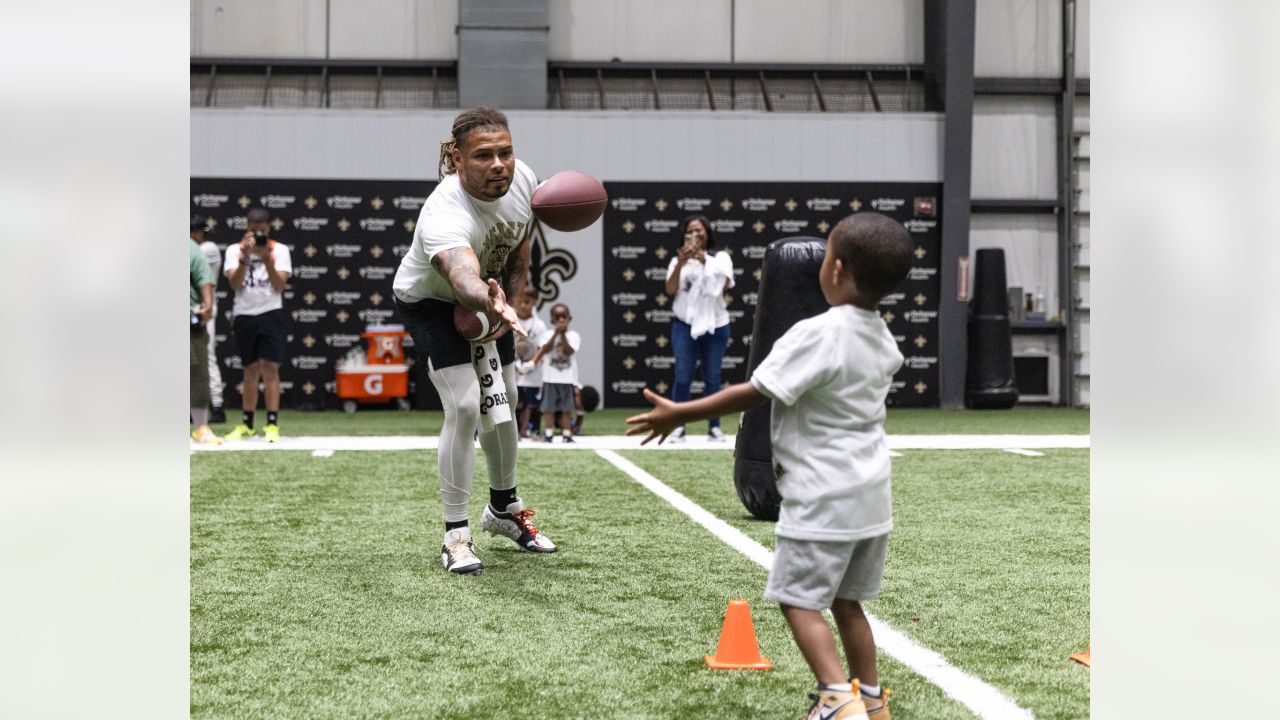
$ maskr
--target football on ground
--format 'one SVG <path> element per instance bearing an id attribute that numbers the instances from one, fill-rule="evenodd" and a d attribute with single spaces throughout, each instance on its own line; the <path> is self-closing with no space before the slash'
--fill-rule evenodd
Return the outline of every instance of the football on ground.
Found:
<path id="1" fill-rule="evenodd" d="M 534 215 L 543 223 L 556 230 L 570 232 L 586 228 L 601 217 L 607 202 L 607 194 L 602 184 L 590 175 L 575 171 L 563 171 L 553 175 L 537 187 L 532 196 L 531 204 Z"/>
<path id="2" fill-rule="evenodd" d="M 467 340 L 475 340 L 483 337 L 491 331 L 495 324 L 484 312 L 472 310 L 461 304 L 455 305 L 453 320 L 455 328 L 462 337 Z"/>

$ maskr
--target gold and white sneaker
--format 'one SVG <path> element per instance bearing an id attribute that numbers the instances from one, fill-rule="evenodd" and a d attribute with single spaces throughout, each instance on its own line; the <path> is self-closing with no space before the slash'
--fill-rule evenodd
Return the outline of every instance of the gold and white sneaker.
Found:
<path id="1" fill-rule="evenodd" d="M 191 436 L 193 441 L 199 444 L 221 445 L 224 441 L 219 437 L 206 425 L 202 425 L 192 432 Z"/>

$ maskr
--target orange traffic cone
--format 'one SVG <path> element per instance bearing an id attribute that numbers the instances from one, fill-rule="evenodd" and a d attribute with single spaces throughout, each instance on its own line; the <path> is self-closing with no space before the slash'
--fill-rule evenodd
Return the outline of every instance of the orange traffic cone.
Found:
<path id="1" fill-rule="evenodd" d="M 704 656 L 707 666 L 712 669 L 739 669 L 762 670 L 772 669 L 773 665 L 760 653 L 748 603 L 743 599 L 734 599 L 729 601 L 718 646 L 714 656 Z"/>

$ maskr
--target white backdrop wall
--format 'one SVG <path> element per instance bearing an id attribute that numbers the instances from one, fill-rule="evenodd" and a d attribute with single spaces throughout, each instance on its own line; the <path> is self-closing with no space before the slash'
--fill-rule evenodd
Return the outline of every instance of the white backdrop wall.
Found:
<path id="1" fill-rule="evenodd" d="M 341 59 L 357 58 L 455 60 L 457 55 L 458 0 L 288 0 L 191 0 L 191 56 L 196 57 L 241 57 L 326 58 L 326 4 L 329 12 L 329 57 Z"/>
<path id="2" fill-rule="evenodd" d="M 1062 73 L 1062 0 L 976 0 L 976 22 L 975 73 L 976 77 L 1060 77 Z M 1076 77 L 1089 77 L 1089 0 L 1077 0 Z"/>
<path id="3" fill-rule="evenodd" d="M 552 61 L 608 61 L 615 57 L 625 61 L 706 62 L 923 63 L 923 0 L 737 0 L 733 14 L 730 0 L 550 0 L 548 54 Z M 326 4 L 329 12 L 329 58 L 457 59 L 458 0 L 305 0 L 191 0 L 191 52 L 192 56 L 325 58 Z"/>
<path id="4" fill-rule="evenodd" d="M 988 199 L 1057 199 L 1057 128 L 1055 98 L 1051 96 L 984 96 L 975 98 L 974 105 L 971 190 L 973 198 Z"/>
<path id="5" fill-rule="evenodd" d="M 710 114 L 704 112 L 568 113 L 545 111 L 512 111 L 508 113 L 518 155 L 543 178 L 567 168 L 587 172 L 602 180 L 669 181 L 899 181 L 940 182 L 942 175 L 942 118 L 933 114 L 877 114 L 817 115 L 754 113 Z M 407 111 L 229 110 L 193 109 L 191 113 L 191 175 L 201 177 L 376 179 L 435 179 L 439 140 L 446 137 L 456 111 Z M 571 251 L 578 260 L 578 274 L 562 287 L 562 298 L 573 307 L 574 325 L 588 344 L 603 341 L 602 227 L 599 222 L 583 231 L 565 234 L 547 230 L 549 245 Z M 581 361 L 582 382 L 602 388 L 603 370 L 598 353 L 584 354 Z"/>

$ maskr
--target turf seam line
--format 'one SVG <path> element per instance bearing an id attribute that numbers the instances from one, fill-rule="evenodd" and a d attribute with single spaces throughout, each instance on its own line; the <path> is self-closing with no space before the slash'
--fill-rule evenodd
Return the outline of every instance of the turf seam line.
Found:
<path id="1" fill-rule="evenodd" d="M 868 617 L 879 648 L 930 682 L 984 720 L 1028 720 L 1035 717 L 1030 711 L 1020 707 L 994 687 L 952 665 L 940 654 L 926 648 L 868 613 Z M 767 570 L 772 566 L 773 552 L 612 450 L 598 449 L 597 454 L 638 483 L 685 514 L 725 543 Z"/>

